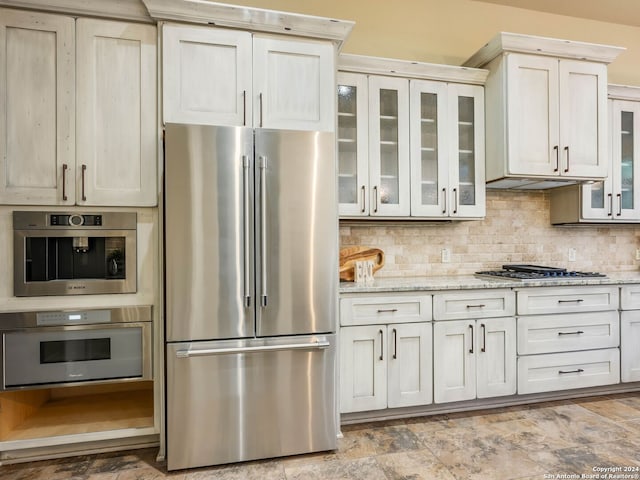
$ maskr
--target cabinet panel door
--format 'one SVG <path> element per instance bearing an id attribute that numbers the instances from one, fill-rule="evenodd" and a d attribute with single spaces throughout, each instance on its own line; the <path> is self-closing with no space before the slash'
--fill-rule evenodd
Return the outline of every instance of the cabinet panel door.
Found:
<path id="1" fill-rule="evenodd" d="M 0 9 L 0 204 L 74 204 L 73 170 L 75 158 L 75 70 L 74 20 L 69 17 Z"/>
<path id="2" fill-rule="evenodd" d="M 339 72 L 337 76 L 338 84 L 337 92 L 338 96 L 338 116 L 337 123 L 338 161 L 339 215 L 344 216 L 368 216 L 369 210 L 368 126 L 368 106 L 367 75 Z"/>
<path id="3" fill-rule="evenodd" d="M 487 398 L 497 396 L 512 395 L 516 393 L 517 385 L 516 329 L 516 318 L 495 318 L 484 320 L 478 320 L 476 325 L 477 363 L 477 398 Z"/>
<path id="4" fill-rule="evenodd" d="M 388 408 L 432 404 L 432 323 L 418 323 L 416 324 L 408 324 L 390 325 L 387 330 L 388 338 L 387 358 L 388 370 Z"/>
<path id="5" fill-rule="evenodd" d="M 252 126 L 252 63 L 252 35 L 247 32 L 200 27 L 172 25 L 163 25 L 163 122 L 168 123 L 187 123 L 234 126 Z"/>
<path id="6" fill-rule="evenodd" d="M 602 64 L 567 60 L 559 60 L 560 133 L 560 175 L 577 177 L 606 177 L 608 161 L 607 140 L 607 73 L 606 65 Z"/>
<path id="7" fill-rule="evenodd" d="M 293 41 L 255 35 L 253 47 L 254 87 L 254 125 L 258 127 L 284 129 L 320 131 L 335 131 L 335 54 L 333 45 L 329 42 L 318 42 L 299 40 Z"/>
<path id="8" fill-rule="evenodd" d="M 448 136 L 453 120 L 449 121 L 447 105 L 447 84 L 442 82 L 410 80 L 410 109 L 411 175 L 411 216 L 443 217 L 448 216 L 451 205 L 449 201 L 449 171 L 448 164 L 454 160 L 449 158 L 450 153 Z"/>
<path id="9" fill-rule="evenodd" d="M 434 403 L 441 403 L 473 399 L 476 395 L 476 363 L 474 339 L 475 321 L 444 321 L 434 323 Z"/>
<path id="10" fill-rule="evenodd" d="M 76 183 L 78 204 L 91 205 L 154 206 L 157 202 L 157 141 L 156 30 L 154 26 L 86 19 L 77 19 L 77 145 Z"/>
<path id="11" fill-rule="evenodd" d="M 388 353 L 383 350 L 387 344 L 385 326 L 359 326 L 355 327 L 345 327 L 340 330 L 340 399 L 340 413 L 385 409 L 387 405 L 387 362 L 386 357 Z"/>
<path id="12" fill-rule="evenodd" d="M 448 127 L 451 131 L 450 138 L 449 184 L 451 203 L 448 212 L 449 216 L 460 217 L 485 217 L 485 167 L 484 90 L 481 86 L 449 84 L 449 117 Z"/>
<path id="13" fill-rule="evenodd" d="M 640 311 L 621 312 L 621 380 L 625 382 L 640 381 Z"/>
<path id="14" fill-rule="evenodd" d="M 371 189 L 370 216 L 406 216 L 410 215 L 409 118 L 409 81 L 402 78 L 371 76 L 369 80 L 369 133 L 370 183 Z"/>
<path id="15" fill-rule="evenodd" d="M 509 99 L 507 115 L 509 128 L 508 141 L 509 174 L 523 174 L 552 176 L 559 175 L 559 111 L 558 60 L 554 58 L 520 54 L 507 54 L 507 95 Z"/>

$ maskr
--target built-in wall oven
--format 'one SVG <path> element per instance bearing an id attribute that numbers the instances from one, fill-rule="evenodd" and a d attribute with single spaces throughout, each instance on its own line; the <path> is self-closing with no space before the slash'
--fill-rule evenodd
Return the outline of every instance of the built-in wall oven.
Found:
<path id="1" fill-rule="evenodd" d="M 13 211 L 14 248 L 14 296 L 23 296 L 126 293 L 135 293 L 137 288 L 136 275 L 136 234 L 137 218 L 134 212 L 74 213 L 24 211 Z"/>
<path id="2" fill-rule="evenodd" d="M 120 308 L 0 313 L 0 370 L 2 374 L 1 390 L 10 390 L 72 385 L 83 383 L 101 383 L 128 380 L 148 380 L 152 379 L 151 306 L 134 306 Z"/>

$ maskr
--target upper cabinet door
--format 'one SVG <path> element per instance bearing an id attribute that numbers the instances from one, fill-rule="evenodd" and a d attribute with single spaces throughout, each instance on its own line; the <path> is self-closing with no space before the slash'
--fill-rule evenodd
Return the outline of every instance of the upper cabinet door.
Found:
<path id="1" fill-rule="evenodd" d="M 607 137 L 607 86 L 607 67 L 603 64 L 568 60 L 559 60 L 560 111 L 560 174 L 564 176 L 589 177 L 606 177 L 608 164 Z"/>
<path id="2" fill-rule="evenodd" d="M 185 26 L 166 24 L 163 28 L 163 122 L 168 123 L 182 123 L 239 126 L 252 125 L 251 113 L 252 109 L 252 35 L 248 32 L 201 27 Z"/>
<path id="3" fill-rule="evenodd" d="M 409 141 L 409 80 L 402 78 L 371 76 L 369 80 L 369 121 L 370 195 L 370 216 L 410 216 L 410 193 L 407 187 L 410 183 L 409 174 L 410 170 Z"/>
<path id="4" fill-rule="evenodd" d="M 612 133 L 611 137 L 612 145 L 612 171 L 611 175 L 614 187 L 615 195 L 612 199 L 612 215 L 614 219 L 623 220 L 636 220 L 640 218 L 640 177 L 637 170 L 640 164 L 636 159 L 640 159 L 640 102 L 630 101 L 614 100 L 610 102 L 612 121 Z"/>
<path id="5" fill-rule="evenodd" d="M 338 146 L 338 178 L 339 214 L 343 216 L 367 216 L 369 212 L 368 125 L 368 109 L 367 76 L 363 74 L 355 74 L 339 72 L 337 92 L 338 96 L 337 142 Z"/>
<path id="6" fill-rule="evenodd" d="M 74 31 L 74 20 L 69 17 L 0 9 L 0 204 L 74 204 L 73 168 L 75 159 L 74 62 L 75 56 Z"/>
<path id="7" fill-rule="evenodd" d="M 156 71 L 156 26 L 87 19 L 78 19 L 77 24 L 77 152 L 76 173 L 77 203 L 87 205 L 151 206 L 157 204 L 157 143 L 158 133 L 156 109 L 157 100 Z"/>
<path id="8" fill-rule="evenodd" d="M 268 128 L 319 131 L 335 131 L 335 54 L 333 45 L 329 42 L 320 42 L 301 40 L 285 40 L 272 37 L 255 35 L 253 49 L 253 76 L 254 126 Z"/>
<path id="9" fill-rule="evenodd" d="M 560 175 L 559 111 L 558 58 L 520 54 L 507 54 L 507 95 L 508 99 L 507 118 L 509 127 L 508 136 L 508 174 L 552 176 Z"/>
<path id="10" fill-rule="evenodd" d="M 485 213 L 485 176 L 484 109 L 484 88 L 479 86 L 456 84 L 449 84 L 449 117 L 450 139 L 449 185 L 451 196 L 450 205 L 448 209 L 448 215 L 452 217 L 483 217 Z"/>
<path id="11" fill-rule="evenodd" d="M 449 154 L 447 133 L 449 132 L 448 123 L 447 97 L 448 91 L 447 84 L 442 82 L 410 80 L 410 105 L 411 179 L 411 216 L 427 216 L 431 217 L 446 216 L 449 204 Z"/>

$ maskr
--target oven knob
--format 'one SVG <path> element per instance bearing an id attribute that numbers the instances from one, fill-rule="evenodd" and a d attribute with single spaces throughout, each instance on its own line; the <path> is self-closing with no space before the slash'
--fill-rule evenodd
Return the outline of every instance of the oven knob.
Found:
<path id="1" fill-rule="evenodd" d="M 83 216 L 79 215 L 70 215 L 69 218 L 69 225 L 75 226 L 79 226 L 84 224 L 84 220 Z"/>

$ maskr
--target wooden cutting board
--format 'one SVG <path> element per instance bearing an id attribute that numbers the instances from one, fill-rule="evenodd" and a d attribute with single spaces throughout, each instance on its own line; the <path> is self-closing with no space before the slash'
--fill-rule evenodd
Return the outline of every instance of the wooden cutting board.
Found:
<path id="1" fill-rule="evenodd" d="M 339 269 L 341 281 L 354 281 L 355 273 L 355 265 L 356 261 L 365 261 L 369 260 L 373 261 L 374 266 L 373 269 L 374 273 L 384 266 L 384 252 L 377 248 L 362 246 L 349 246 L 340 249 Z"/>

